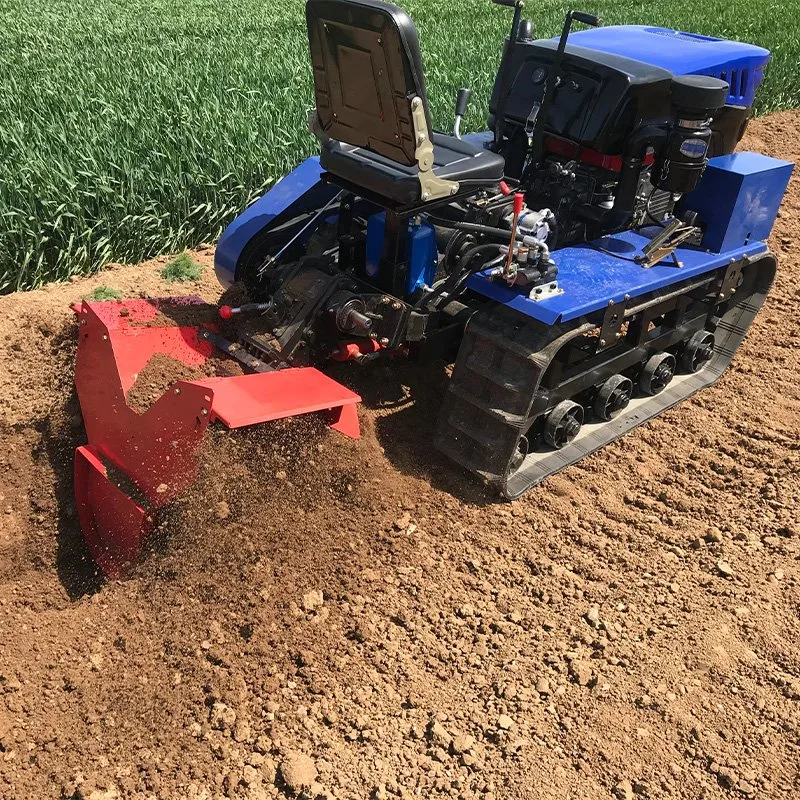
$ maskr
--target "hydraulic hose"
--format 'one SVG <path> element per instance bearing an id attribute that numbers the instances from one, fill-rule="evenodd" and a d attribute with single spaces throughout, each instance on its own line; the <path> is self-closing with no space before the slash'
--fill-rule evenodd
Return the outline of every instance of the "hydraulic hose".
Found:
<path id="1" fill-rule="evenodd" d="M 461 230 L 507 240 L 510 238 L 510 229 L 506 229 L 492 226 L 458 220 L 453 220 L 431 214 L 427 214 L 427 218 L 435 225 L 442 228 Z M 517 239 L 522 238 L 519 235 Z"/>
<path id="2" fill-rule="evenodd" d="M 456 229 L 466 231 L 472 232 L 503 239 L 505 241 L 509 240 L 511 233 L 509 229 L 505 229 L 482 225 L 474 223 L 462 222 L 458 222 L 453 225 Z M 516 240 L 521 240 L 523 235 L 519 230 L 516 236 Z"/>
<path id="3" fill-rule="evenodd" d="M 456 269 L 434 289 L 430 295 L 424 296 L 415 304 L 415 308 L 419 308 L 423 304 L 429 304 L 445 293 L 449 296 L 452 291 L 461 284 L 464 279 L 484 265 L 484 261 L 478 261 L 476 269 L 470 266 L 477 256 L 487 252 L 499 252 L 501 245 L 497 243 L 484 243 L 472 247 L 465 251 L 459 258 Z"/>

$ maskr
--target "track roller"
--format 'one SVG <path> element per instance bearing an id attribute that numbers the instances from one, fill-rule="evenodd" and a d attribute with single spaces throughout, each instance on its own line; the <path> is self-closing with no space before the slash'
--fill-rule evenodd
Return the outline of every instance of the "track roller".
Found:
<path id="1" fill-rule="evenodd" d="M 676 359 L 671 353 L 662 352 L 651 356 L 643 368 L 639 380 L 639 385 L 644 394 L 655 395 L 661 392 L 673 379 L 676 369 Z"/>
<path id="2" fill-rule="evenodd" d="M 607 421 L 612 419 L 628 406 L 633 392 L 633 385 L 631 380 L 622 374 L 614 374 L 603 383 L 598 391 L 593 404 L 594 413 L 600 419 Z"/>
<path id="3" fill-rule="evenodd" d="M 680 365 L 683 370 L 690 373 L 694 373 L 700 370 L 712 357 L 714 353 L 715 339 L 714 334 L 708 331 L 703 330 L 697 332 L 689 339 L 681 356 L 680 361 Z"/>
<path id="4" fill-rule="evenodd" d="M 543 431 L 543 437 L 546 443 L 556 449 L 560 449 L 571 442 L 577 435 L 583 423 L 584 415 L 584 410 L 582 406 L 570 400 L 564 400 L 552 409 L 545 420 Z"/>

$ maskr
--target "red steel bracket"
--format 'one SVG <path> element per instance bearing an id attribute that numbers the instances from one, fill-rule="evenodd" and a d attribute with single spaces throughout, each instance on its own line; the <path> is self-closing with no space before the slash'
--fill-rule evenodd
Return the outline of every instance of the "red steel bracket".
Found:
<path id="1" fill-rule="evenodd" d="M 189 366 L 201 366 L 214 347 L 198 337 L 199 326 L 157 325 L 157 312 L 200 302 L 197 298 L 168 299 L 89 302 L 74 307 L 80 324 L 75 380 L 89 445 L 77 449 L 75 463 L 75 490 L 82 530 L 95 559 L 107 575 L 121 575 L 126 564 L 133 564 L 152 523 L 152 511 L 173 500 L 197 479 L 198 447 L 209 422 L 218 421 L 233 429 L 300 414 L 324 412 L 331 427 L 355 439 L 360 435 L 356 406 L 361 397 L 314 368 L 290 368 L 264 373 L 176 382 L 142 414 L 127 405 L 126 395 L 154 353 L 163 353 Z M 110 479 L 104 461 L 122 473 L 143 496 L 143 503 L 135 502 L 124 489 Z"/>

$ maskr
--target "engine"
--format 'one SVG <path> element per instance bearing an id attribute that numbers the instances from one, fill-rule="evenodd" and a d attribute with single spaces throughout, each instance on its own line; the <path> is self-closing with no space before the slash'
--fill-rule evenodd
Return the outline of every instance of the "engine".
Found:
<path id="1" fill-rule="evenodd" d="M 748 46 L 701 36 L 664 42 L 668 29 L 622 26 L 622 30 L 600 28 L 573 34 L 565 48 L 556 40 L 532 40 L 529 25 L 523 24 L 514 47 L 508 47 L 495 84 L 490 107 L 494 146 L 505 155 L 508 175 L 517 178 L 531 208 L 548 207 L 555 213 L 559 239 L 550 246 L 564 246 L 625 229 L 660 223 L 672 215 L 681 197 L 695 188 L 709 156 L 731 153 L 744 131 L 750 105 L 734 105 L 731 100 L 753 102 L 741 93 L 741 71 L 732 76 L 723 68 L 733 53 Z M 653 53 L 663 53 L 665 43 L 706 57 L 705 74 L 679 75 L 659 63 L 649 63 Z M 738 82 L 735 90 L 729 89 L 731 76 Z M 676 67 L 680 54 L 666 65 Z"/>

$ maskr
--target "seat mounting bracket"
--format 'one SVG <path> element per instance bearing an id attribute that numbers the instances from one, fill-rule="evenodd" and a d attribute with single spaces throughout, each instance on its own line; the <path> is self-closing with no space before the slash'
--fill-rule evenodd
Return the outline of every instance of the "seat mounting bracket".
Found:
<path id="1" fill-rule="evenodd" d="M 435 175 L 433 170 L 434 164 L 434 146 L 428 127 L 422 99 L 416 95 L 411 101 L 411 113 L 416 145 L 415 156 L 418 164 L 421 193 L 421 200 L 425 202 L 435 200 L 454 195 L 458 192 L 459 183 L 442 179 Z"/>

